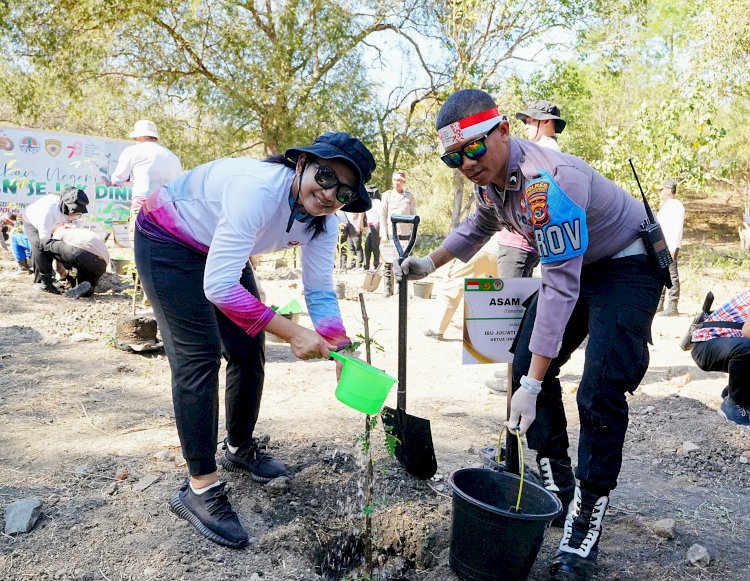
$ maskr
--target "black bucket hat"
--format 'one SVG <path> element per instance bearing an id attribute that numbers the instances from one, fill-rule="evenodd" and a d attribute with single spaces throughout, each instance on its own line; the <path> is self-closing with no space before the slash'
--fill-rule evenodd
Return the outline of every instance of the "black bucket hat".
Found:
<path id="1" fill-rule="evenodd" d="M 67 187 L 62 193 L 61 198 L 62 210 L 65 215 L 73 213 L 83 214 L 88 213 L 87 205 L 89 204 L 89 200 L 84 191 L 73 187 Z"/>
<path id="2" fill-rule="evenodd" d="M 539 120 L 555 120 L 555 133 L 561 133 L 564 129 L 566 125 L 566 121 L 560 117 L 560 108 L 548 100 L 538 100 L 529 104 L 526 110 L 519 112 L 515 114 L 516 119 L 523 121 L 528 118 Z"/>
<path id="3" fill-rule="evenodd" d="M 301 153 L 305 153 L 321 159 L 339 159 L 348 163 L 358 174 L 357 198 L 342 208 L 346 212 L 364 212 L 372 208 L 372 203 L 370 197 L 365 188 L 365 184 L 369 181 L 376 166 L 374 158 L 366 146 L 359 140 L 344 132 L 326 132 L 316 138 L 311 146 L 286 149 L 285 158 L 296 161 Z"/>

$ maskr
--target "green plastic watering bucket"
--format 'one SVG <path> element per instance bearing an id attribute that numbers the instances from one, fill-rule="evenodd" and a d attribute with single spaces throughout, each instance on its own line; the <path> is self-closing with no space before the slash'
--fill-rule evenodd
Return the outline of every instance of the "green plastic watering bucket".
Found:
<path id="1" fill-rule="evenodd" d="M 396 382 L 395 378 L 359 359 L 347 357 L 332 351 L 331 356 L 343 362 L 343 368 L 335 394 L 339 401 L 365 414 L 373 415 L 379 412 L 392 386 Z"/>

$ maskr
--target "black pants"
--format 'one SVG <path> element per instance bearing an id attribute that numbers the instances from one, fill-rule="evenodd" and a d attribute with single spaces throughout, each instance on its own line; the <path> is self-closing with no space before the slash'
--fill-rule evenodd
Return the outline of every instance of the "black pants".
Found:
<path id="1" fill-rule="evenodd" d="M 349 255 L 349 261 L 348 268 L 362 267 L 363 263 L 363 254 L 362 233 L 357 233 L 353 226 L 351 227 L 348 234 L 348 242 L 347 240 Z"/>
<path id="2" fill-rule="evenodd" d="M 52 266 L 53 257 L 41 240 L 38 231 L 34 226 L 27 222 L 24 226 L 31 248 L 31 259 L 34 270 L 34 282 L 42 284 L 47 287 L 52 286 L 54 278 L 53 265 Z"/>
<path id="3" fill-rule="evenodd" d="M 607 259 L 583 267 L 579 298 L 567 325 L 558 356 L 552 361 L 542 383 L 542 390 L 537 399 L 537 416 L 527 433 L 529 446 L 541 456 L 557 459 L 567 458 L 569 444 L 559 376 L 560 370 L 588 334 L 584 369 L 577 394 L 580 428 L 576 476 L 589 489 L 607 491 L 615 489 L 622 461 L 622 449 L 628 422 L 628 406 L 625 394 L 636 389 L 648 369 L 649 357 L 647 342 L 651 342 L 651 325 L 662 287 L 660 276 L 647 257 L 640 255 L 613 260 Z M 513 391 L 519 388 L 521 376 L 528 372 L 531 359 L 529 343 L 536 317 L 537 301 L 535 296 L 526 309 L 514 346 L 513 377 Z"/>
<path id="4" fill-rule="evenodd" d="M 372 226 L 368 228 L 368 232 L 365 240 L 364 253 L 364 266 L 365 270 L 369 270 L 371 261 L 374 269 L 378 269 L 380 262 L 380 239 L 379 226 Z"/>
<path id="5" fill-rule="evenodd" d="M 716 371 L 728 373 L 728 395 L 741 407 L 750 408 L 750 338 L 740 337 L 718 337 L 710 340 L 694 343 L 691 353 L 694 360 L 700 369 L 707 371 Z"/>
<path id="6" fill-rule="evenodd" d="M 92 252 L 72 246 L 60 240 L 51 239 L 48 243 L 47 247 L 55 259 L 62 263 L 68 268 L 72 267 L 76 268 L 77 274 L 77 285 L 85 281 L 91 283 L 92 291 L 83 296 L 91 295 L 100 277 L 106 272 L 107 264 L 105 260 Z"/>
<path id="7" fill-rule="evenodd" d="M 177 427 L 184 455 L 191 475 L 196 476 L 210 473 L 216 470 L 215 452 L 217 447 L 219 402 L 218 393 L 221 355 L 227 360 L 225 401 L 228 438 L 232 445 L 239 446 L 251 438 L 258 418 L 264 382 L 264 331 L 252 338 L 227 317 L 206 298 L 203 287 L 206 256 L 181 244 L 152 241 L 136 229 L 135 238 L 135 255 L 137 268 L 145 291 L 151 301 L 169 361 L 172 375 L 172 393 Z M 240 283 L 255 296 L 259 297 L 251 266 L 248 262 L 242 274 Z"/>
<path id="8" fill-rule="evenodd" d="M 498 257 L 498 278 L 510 278 L 531 277 L 534 269 L 538 265 L 540 258 L 538 253 L 524 250 L 519 248 L 504 245 L 500 245 Z"/>

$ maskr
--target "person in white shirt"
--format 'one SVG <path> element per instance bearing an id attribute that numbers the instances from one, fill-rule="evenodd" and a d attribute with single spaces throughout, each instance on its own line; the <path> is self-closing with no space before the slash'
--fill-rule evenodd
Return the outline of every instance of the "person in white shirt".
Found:
<path id="1" fill-rule="evenodd" d="M 685 210 L 683 204 L 676 199 L 677 185 L 676 180 L 667 180 L 660 185 L 660 197 L 661 205 L 657 215 L 657 221 L 660 225 L 673 260 L 669 266 L 669 270 L 672 286 L 668 292 L 668 305 L 664 308 L 666 289 L 662 290 L 662 296 L 658 308 L 660 316 L 679 316 L 678 305 L 680 293 L 680 282 L 678 268 L 678 258 L 683 234 Z"/>
<path id="2" fill-rule="evenodd" d="M 365 241 L 364 252 L 364 270 L 370 270 L 371 260 L 374 271 L 378 269 L 380 265 L 380 222 L 382 210 L 382 205 L 381 196 L 376 186 L 368 186 L 367 191 L 371 198 L 372 206 L 365 214 L 368 229 Z"/>
<path id="3" fill-rule="evenodd" d="M 537 143 L 541 146 L 558 151 L 560 151 L 556 136 L 563 131 L 566 125 L 566 121 L 560 116 L 560 108 L 553 103 L 547 100 L 538 100 L 533 102 L 523 111 L 516 113 L 515 117 L 525 124 L 527 139 Z"/>
<path id="4" fill-rule="evenodd" d="M 131 247 L 133 243 L 134 225 L 137 214 L 148 195 L 154 192 L 163 185 L 182 174 L 182 166 L 178 157 L 161 143 L 156 125 L 151 120 L 140 120 L 135 123 L 130 136 L 136 143 L 124 149 L 121 154 L 111 180 L 114 185 L 121 185 L 128 184 L 132 185 L 132 199 L 131 204 L 130 227 Z"/>
<path id="5" fill-rule="evenodd" d="M 227 498 L 224 482 L 219 481 L 216 459 L 219 406 L 219 374 L 222 356 L 227 360 L 225 398 L 227 436 L 221 463 L 225 470 L 244 473 L 257 482 L 264 483 L 287 473 L 283 463 L 267 454 L 253 434 L 259 414 L 264 381 L 264 330 L 289 342 L 292 353 L 299 359 L 328 359 L 331 351 L 351 346 L 339 309 L 333 278 L 338 228 L 337 211 L 365 212 L 372 206 L 364 187 L 375 168 L 375 159 L 362 142 L 345 133 L 324 133 L 309 147 L 296 147 L 262 161 L 248 158 L 224 158 L 200 165 L 149 195 L 137 217 L 135 241 L 136 265 L 162 335 L 172 375 L 172 393 L 177 429 L 190 476 L 170 501 L 170 509 L 212 541 L 237 549 L 248 545 L 249 538 Z M 288 320 L 261 301 L 249 257 L 299 246 L 305 299 L 314 330 Z"/>
<path id="6" fill-rule="evenodd" d="M 76 291 L 66 295 L 75 298 L 91 296 L 99 279 L 106 271 L 110 256 L 103 238 L 92 231 L 84 228 L 77 228 L 70 224 L 63 224 L 55 229 L 52 237 L 47 246 L 49 252 L 53 255 L 54 259 L 60 263 L 68 270 L 75 267 L 77 275 L 74 288 L 70 291 Z"/>
<path id="7" fill-rule="evenodd" d="M 53 230 L 60 225 L 73 220 L 88 211 L 87 207 L 89 200 L 85 192 L 74 187 L 68 187 L 60 194 L 48 194 L 26 207 L 23 212 L 24 228 L 31 246 L 31 257 L 34 268 L 34 281 L 36 289 L 54 294 L 60 294 L 59 289 L 53 285 L 54 275 L 52 262 L 54 258 L 49 251 L 48 245 L 52 237 Z"/>

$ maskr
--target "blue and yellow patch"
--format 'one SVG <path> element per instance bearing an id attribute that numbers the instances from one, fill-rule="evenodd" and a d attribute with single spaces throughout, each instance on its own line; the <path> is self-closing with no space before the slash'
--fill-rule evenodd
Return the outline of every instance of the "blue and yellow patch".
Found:
<path id="1" fill-rule="evenodd" d="M 565 261 L 584 254 L 588 246 L 588 235 L 585 210 L 579 206 L 565 193 L 548 172 L 540 170 L 541 177 L 529 182 L 524 191 L 521 207 L 534 229 L 534 236 L 542 264 Z"/>

